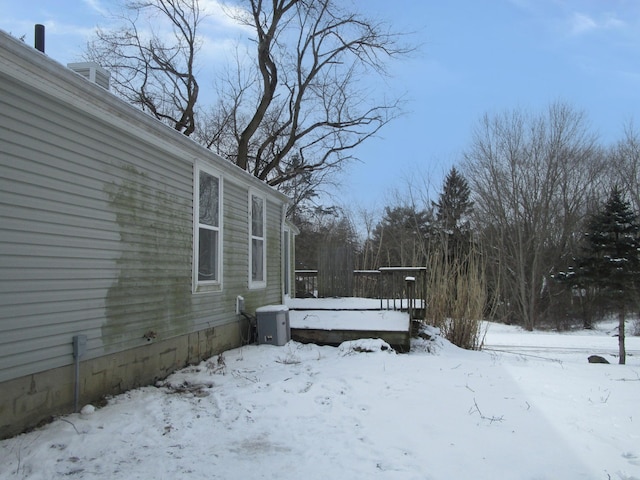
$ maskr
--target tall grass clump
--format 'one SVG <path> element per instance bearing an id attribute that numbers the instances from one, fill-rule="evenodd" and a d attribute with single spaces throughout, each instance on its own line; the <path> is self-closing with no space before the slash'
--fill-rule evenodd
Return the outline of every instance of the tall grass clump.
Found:
<path id="1" fill-rule="evenodd" d="M 448 248 L 447 244 L 443 243 L 433 247 L 428 256 L 426 291 L 426 321 L 439 328 L 443 337 L 459 347 L 467 349 L 481 349 L 483 335 L 481 330 L 482 320 L 487 304 L 487 291 L 485 271 L 480 253 L 475 245 L 471 243 L 454 249 Z"/>

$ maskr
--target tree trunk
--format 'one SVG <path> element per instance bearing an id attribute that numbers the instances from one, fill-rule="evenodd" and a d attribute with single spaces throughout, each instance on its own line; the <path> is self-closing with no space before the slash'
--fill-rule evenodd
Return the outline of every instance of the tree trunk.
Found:
<path id="1" fill-rule="evenodd" d="M 618 326 L 619 333 L 618 337 L 619 345 L 619 364 L 626 364 L 625 335 L 625 312 L 623 308 L 619 314 L 619 328 Z"/>

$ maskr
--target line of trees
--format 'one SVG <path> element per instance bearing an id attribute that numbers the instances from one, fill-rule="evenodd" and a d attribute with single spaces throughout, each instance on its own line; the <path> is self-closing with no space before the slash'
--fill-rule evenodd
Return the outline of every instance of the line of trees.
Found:
<path id="1" fill-rule="evenodd" d="M 580 297 L 575 298 L 570 286 L 554 282 L 555 275 L 573 266 L 584 248 L 590 220 L 601 208 L 614 185 L 624 185 L 622 193 L 631 198 L 637 196 L 639 156 L 637 135 L 630 126 L 625 132 L 625 137 L 612 148 L 604 148 L 598 145 L 596 136 L 590 131 L 585 114 L 563 103 L 554 103 L 542 114 L 524 113 L 518 110 L 491 117 L 486 116 L 480 121 L 464 159 L 463 168 L 470 185 L 474 203 L 473 228 L 482 244 L 493 292 L 500 301 L 496 315 L 507 321 L 521 324 L 530 330 L 544 323 L 555 322 L 557 326 L 581 316 L 586 327 L 590 326 L 591 313 Z"/>
<path id="2" fill-rule="evenodd" d="M 459 165 L 448 173 L 437 201 L 408 201 L 386 207 L 379 222 L 363 216 L 367 238 L 361 242 L 351 216 L 308 206 L 320 187 L 351 158 L 353 149 L 376 133 L 400 113 L 400 100 L 385 98 L 359 86 L 362 76 L 385 75 L 389 61 L 406 56 L 412 49 L 401 42 L 405 36 L 335 0 L 237 0 L 227 3 L 226 13 L 249 34 L 248 50 L 237 49 L 236 61 L 217 77 L 214 105 L 203 105 L 199 69 L 203 62 L 201 29 L 207 16 L 198 0 L 125 0 L 115 28 L 99 29 L 84 56 L 111 70 L 114 92 L 294 198 L 292 217 L 303 229 L 298 243 L 306 247 L 298 258 L 312 269 L 318 244 L 336 236 L 353 250 L 354 268 L 369 269 L 387 265 L 441 265 L 458 279 L 472 264 L 481 267 L 492 316 L 533 329 L 542 323 L 571 323 L 579 316 L 588 328 L 594 315 L 606 313 L 605 304 L 574 293 L 571 286 L 556 280 L 575 265 L 584 247 L 588 221 L 601 208 L 614 185 L 636 213 L 640 208 L 640 138 L 631 124 L 626 127 L 623 138 L 613 147 L 604 148 L 590 129 L 585 114 L 562 102 L 553 103 L 541 114 L 519 109 L 481 118 Z M 636 295 L 632 287 L 624 295 Z"/>
<path id="3" fill-rule="evenodd" d="M 490 274 L 502 307 L 499 313 L 507 321 L 520 323 L 532 330 L 547 314 L 553 303 L 554 292 L 548 279 L 555 269 L 568 263 L 575 251 L 585 216 L 596 207 L 604 186 L 605 156 L 588 128 L 585 115 L 564 104 L 555 103 L 543 114 L 528 114 L 518 110 L 491 117 L 486 116 L 480 121 L 464 160 L 464 171 L 470 183 L 475 204 L 474 215 L 474 228 L 482 238 Z"/>
<path id="4" fill-rule="evenodd" d="M 436 201 L 402 202 L 385 208 L 378 222 L 366 219 L 366 240 L 353 242 L 358 268 L 369 269 L 387 265 L 422 266 L 444 265 L 448 270 L 466 266 L 455 257 L 464 258 L 472 250 L 479 255 L 486 292 L 485 316 L 533 329 L 542 326 L 565 328 L 581 323 L 589 329 L 594 319 L 615 313 L 637 311 L 640 304 L 640 271 L 637 248 L 613 254 L 602 251 L 596 255 L 610 259 L 605 264 L 623 271 L 625 289 L 611 287 L 605 281 L 616 272 L 605 275 L 601 272 L 588 280 L 560 281 L 564 274 L 578 268 L 593 238 L 611 238 L 618 248 L 638 238 L 635 214 L 640 211 L 640 137 L 631 124 L 626 127 L 622 139 L 613 146 L 603 147 L 590 128 L 586 114 L 560 101 L 537 113 L 519 109 L 481 118 L 459 165 L 446 176 Z M 628 205 L 627 220 L 614 222 L 626 226 L 623 233 L 608 228 L 601 217 L 613 215 L 610 206 L 612 192 L 616 192 L 619 204 Z M 601 218 L 601 232 L 594 231 L 593 218 Z M 448 287 L 450 296 L 458 297 L 461 293 Z M 353 223 L 343 220 L 354 233 Z"/>

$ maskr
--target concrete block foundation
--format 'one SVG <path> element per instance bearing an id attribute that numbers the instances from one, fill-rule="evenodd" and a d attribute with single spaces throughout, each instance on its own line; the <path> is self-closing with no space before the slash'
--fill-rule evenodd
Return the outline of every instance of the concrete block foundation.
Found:
<path id="1" fill-rule="evenodd" d="M 240 322 L 226 324 L 171 339 L 149 343 L 136 348 L 80 362 L 79 408 L 89 403 L 98 403 L 110 395 L 116 395 L 140 386 L 151 385 L 183 367 L 197 363 L 221 352 L 240 346 L 241 340 Z M 75 365 L 68 365 L 0 383 L 0 439 L 11 437 L 47 422 L 56 416 L 73 412 L 75 391 Z"/>

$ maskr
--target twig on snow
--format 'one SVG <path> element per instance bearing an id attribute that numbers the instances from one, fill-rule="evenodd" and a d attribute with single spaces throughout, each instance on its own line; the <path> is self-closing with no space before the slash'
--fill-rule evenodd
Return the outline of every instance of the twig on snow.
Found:
<path id="1" fill-rule="evenodd" d="M 479 414 L 480 418 L 484 420 L 488 420 L 491 423 L 496 422 L 500 422 L 504 420 L 504 416 L 496 417 L 495 416 L 489 417 L 484 416 L 479 408 L 479 407 L 475 398 L 473 399 L 474 403 L 475 409 L 470 409 L 469 413 L 472 414 L 477 412 Z"/>
<path id="2" fill-rule="evenodd" d="M 70 424 L 73 427 L 77 434 L 81 434 L 80 433 L 74 424 L 70 421 L 64 418 L 59 418 L 59 420 L 63 421 Z"/>
<path id="3" fill-rule="evenodd" d="M 632 372 L 635 373 L 637 377 L 638 378 L 632 379 L 634 378 L 621 378 L 615 380 L 617 381 L 624 381 L 622 382 L 631 381 L 640 381 L 640 375 L 638 372 L 634 371 Z"/>
<path id="4" fill-rule="evenodd" d="M 241 373 L 240 371 L 236 370 L 232 372 L 232 376 L 235 378 L 240 378 L 244 379 L 253 383 L 258 383 L 258 378 L 254 376 L 251 376 L 251 377 L 247 374 Z"/>

